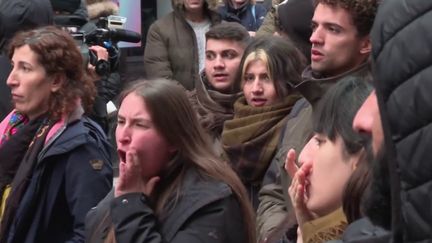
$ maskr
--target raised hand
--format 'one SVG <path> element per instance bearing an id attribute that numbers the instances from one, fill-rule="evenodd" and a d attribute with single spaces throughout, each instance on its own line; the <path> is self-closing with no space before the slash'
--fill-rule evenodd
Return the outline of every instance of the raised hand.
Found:
<path id="1" fill-rule="evenodd" d="M 296 157 L 296 152 L 291 148 L 288 152 L 286 161 L 285 162 L 285 169 L 289 175 L 293 174 L 291 184 L 288 190 L 294 210 L 296 215 L 297 221 L 299 225 L 303 225 L 305 222 L 313 220 L 315 218 L 313 214 L 307 207 L 307 202 L 308 198 L 306 194 L 306 188 L 308 184 L 307 177 L 311 172 L 312 168 L 312 164 L 304 164 L 299 169 L 295 163 Z"/>
<path id="2" fill-rule="evenodd" d="M 288 174 L 290 177 L 292 179 L 299 168 L 297 164 L 296 163 L 296 153 L 294 149 L 290 149 L 287 153 L 286 159 L 285 162 L 285 169 Z"/>
<path id="3" fill-rule="evenodd" d="M 131 150 L 126 153 L 126 161 L 119 164 L 119 177 L 115 191 L 115 196 L 117 197 L 123 195 L 127 193 L 139 192 L 143 193 L 148 197 L 153 191 L 153 190 L 160 179 L 159 177 L 153 177 L 147 180 L 142 176 L 142 169 L 141 164 L 135 151 Z"/>

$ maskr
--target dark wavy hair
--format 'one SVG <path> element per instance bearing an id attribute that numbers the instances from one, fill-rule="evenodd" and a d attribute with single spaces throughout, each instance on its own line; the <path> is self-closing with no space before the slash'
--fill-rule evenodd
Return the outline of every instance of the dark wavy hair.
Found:
<path id="1" fill-rule="evenodd" d="M 251 38 L 246 28 L 240 24 L 235 22 L 223 22 L 221 23 L 216 25 L 210 28 L 208 32 L 205 34 L 207 42 L 209 39 L 218 40 L 228 40 L 237 42 L 241 43 L 243 47 L 246 47 L 249 42 L 250 42 Z"/>
<path id="2" fill-rule="evenodd" d="M 370 33 L 375 17 L 379 4 L 381 0 L 315 0 L 315 8 L 319 4 L 328 5 L 334 7 L 340 7 L 348 11 L 351 15 L 354 26 L 356 26 L 358 33 L 358 35 L 362 37 L 367 35 Z"/>
<path id="3" fill-rule="evenodd" d="M 18 33 L 10 42 L 9 51 L 9 58 L 13 57 L 15 49 L 28 45 L 31 50 L 37 55 L 38 62 L 43 66 L 48 76 L 58 77 L 63 79 L 60 89 L 56 92 L 51 94 L 49 101 L 48 115 L 52 119 L 59 119 L 63 114 L 67 114 L 76 109 L 76 101 L 80 98 L 84 108 L 87 112 L 91 111 L 96 92 L 95 86 L 93 80 L 86 74 L 84 64 L 83 58 L 75 41 L 68 33 L 54 26 L 47 26 L 32 30 Z"/>

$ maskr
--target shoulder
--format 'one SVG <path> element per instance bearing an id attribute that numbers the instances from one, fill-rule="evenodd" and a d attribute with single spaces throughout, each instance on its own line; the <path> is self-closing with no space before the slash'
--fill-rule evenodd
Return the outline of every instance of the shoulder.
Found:
<path id="1" fill-rule="evenodd" d="M 188 172 L 183 184 L 181 191 L 181 196 L 173 209 L 162 225 L 162 232 L 167 239 L 171 239 L 185 224 L 200 224 L 200 222 L 208 222 L 207 225 L 217 228 L 221 228 L 221 232 L 224 236 L 222 237 L 227 237 L 227 229 L 222 229 L 228 227 L 227 223 L 231 226 L 238 228 L 243 225 L 242 216 L 242 212 L 240 204 L 230 188 L 226 183 L 217 181 L 212 179 L 198 176 L 195 172 Z"/>
<path id="2" fill-rule="evenodd" d="M 150 30 L 154 30 L 156 29 L 158 30 L 165 27 L 165 28 L 168 27 L 172 26 L 174 23 L 180 20 L 180 18 L 179 14 L 178 14 L 173 11 L 160 18 L 151 24 L 150 29 Z"/>
<path id="3" fill-rule="evenodd" d="M 199 199 L 203 199 L 203 203 L 209 203 L 231 195 L 232 191 L 231 189 L 225 182 L 219 181 L 209 177 L 198 174 L 200 173 L 195 169 L 189 169 L 189 171 L 187 172 L 184 180 L 182 186 L 183 195 L 187 198 L 187 196 L 191 196 L 200 195 Z"/>
<path id="4" fill-rule="evenodd" d="M 101 154 L 108 160 L 110 160 L 110 151 L 111 147 L 105 134 L 101 127 L 95 122 L 89 118 L 84 116 L 82 118 L 69 124 L 59 136 L 56 139 L 54 134 L 52 139 L 55 139 L 50 146 L 45 156 L 57 154 L 62 154 L 71 152 L 80 147 L 85 147 L 87 151 L 93 151 L 93 153 Z"/>
<path id="5" fill-rule="evenodd" d="M 391 235 L 389 232 L 377 226 L 373 225 L 369 219 L 365 218 L 362 218 L 348 225 L 344 232 L 342 237 L 342 241 L 338 241 L 341 242 L 388 242 Z"/>

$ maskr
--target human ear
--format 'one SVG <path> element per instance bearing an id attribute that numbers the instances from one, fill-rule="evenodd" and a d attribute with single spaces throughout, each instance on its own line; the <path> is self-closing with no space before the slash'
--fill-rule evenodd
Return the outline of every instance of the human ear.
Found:
<path id="1" fill-rule="evenodd" d="M 365 150 L 363 147 L 361 150 L 351 157 L 350 161 L 352 166 L 352 171 L 355 171 L 359 164 L 359 162 L 360 164 L 362 159 L 363 161 Z"/>
<path id="2" fill-rule="evenodd" d="M 54 75 L 51 79 L 51 92 L 54 93 L 58 91 L 61 87 L 65 79 L 66 79 L 64 75 Z"/>
<path id="3" fill-rule="evenodd" d="M 360 52 L 360 54 L 367 54 L 371 53 L 372 46 L 371 42 L 370 37 L 368 34 L 367 36 L 362 38 Z"/>

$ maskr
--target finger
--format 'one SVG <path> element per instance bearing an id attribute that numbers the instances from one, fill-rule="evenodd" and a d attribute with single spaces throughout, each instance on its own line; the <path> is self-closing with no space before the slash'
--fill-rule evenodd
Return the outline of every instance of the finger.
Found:
<path id="1" fill-rule="evenodd" d="M 313 167 L 313 164 L 311 163 L 305 163 L 305 165 L 304 163 L 300 169 L 305 176 L 309 175 L 312 171 Z"/>
<path id="2" fill-rule="evenodd" d="M 300 185 L 297 187 L 296 200 L 298 206 L 303 206 L 304 204 L 304 187 L 303 185 Z"/>
<path id="3" fill-rule="evenodd" d="M 294 149 L 290 149 L 287 154 L 286 160 L 285 163 L 285 169 L 288 174 L 291 178 L 293 178 L 295 174 L 298 170 L 298 167 L 296 163 L 295 164 L 296 158 L 296 153 Z"/>

